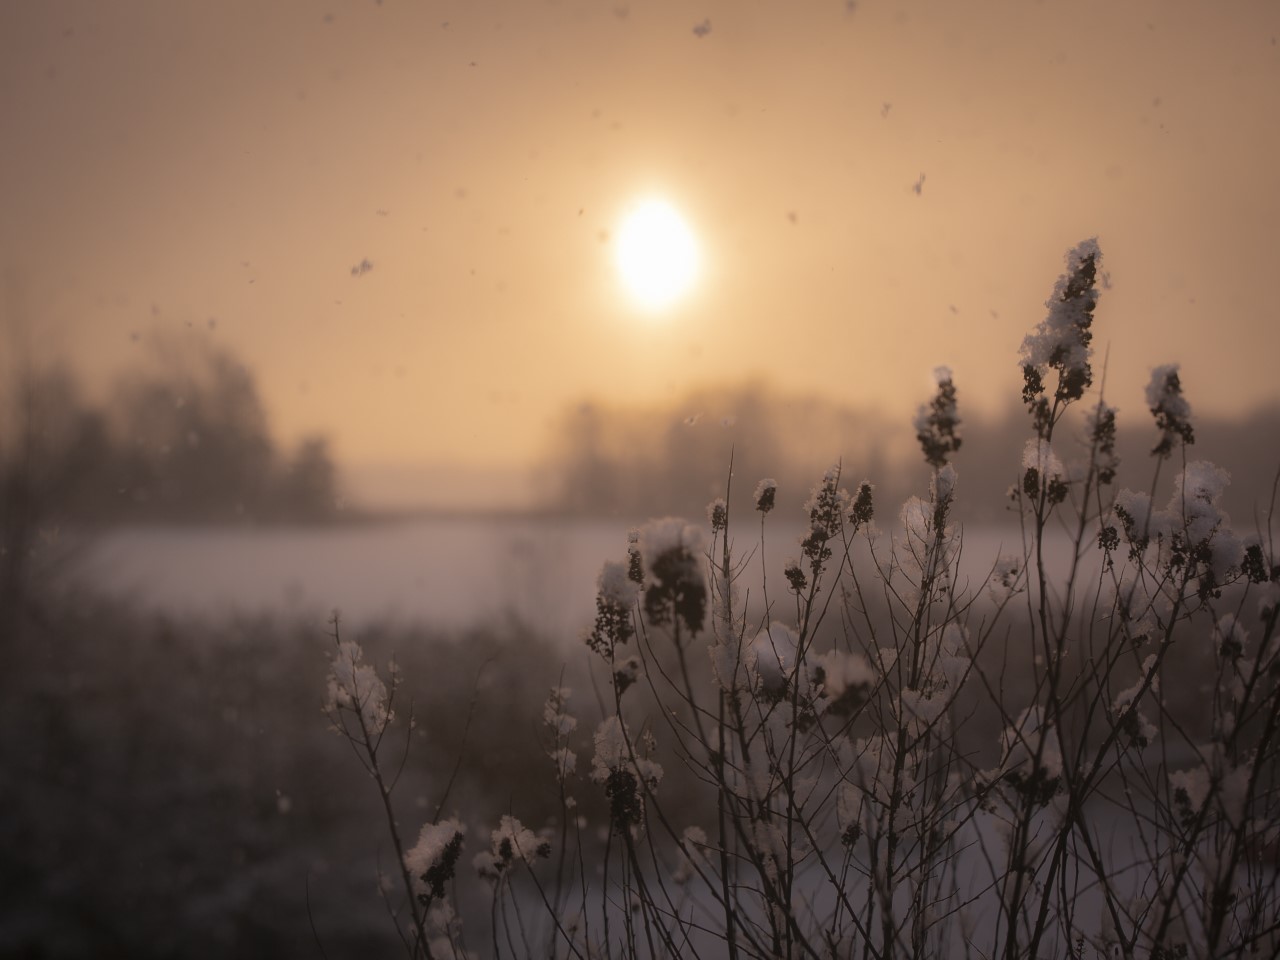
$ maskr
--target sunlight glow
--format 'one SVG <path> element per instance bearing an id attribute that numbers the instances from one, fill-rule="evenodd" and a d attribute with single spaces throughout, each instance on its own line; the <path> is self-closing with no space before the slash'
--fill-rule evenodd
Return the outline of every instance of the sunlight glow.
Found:
<path id="1" fill-rule="evenodd" d="M 697 241 L 690 227 L 673 205 L 663 199 L 651 198 L 636 203 L 626 214 L 619 230 L 616 252 L 616 264 L 625 287 L 637 305 L 646 310 L 656 312 L 668 308 L 689 291 L 697 277 L 700 259 Z"/>

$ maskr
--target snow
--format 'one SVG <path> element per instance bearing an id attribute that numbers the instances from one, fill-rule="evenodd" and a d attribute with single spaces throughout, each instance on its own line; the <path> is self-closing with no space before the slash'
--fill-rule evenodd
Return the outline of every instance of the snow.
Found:
<path id="1" fill-rule="evenodd" d="M 1036 469 L 1042 481 L 1046 481 L 1054 479 L 1061 480 L 1065 479 L 1065 471 L 1062 462 L 1053 451 L 1050 444 L 1045 440 L 1037 438 L 1032 438 L 1027 440 L 1022 457 L 1022 466 L 1024 470 Z"/>
<path id="2" fill-rule="evenodd" d="M 422 878 L 432 867 L 439 863 L 446 849 L 455 839 L 463 836 L 466 831 L 466 826 L 455 817 L 438 822 L 425 824 L 421 829 L 417 843 L 404 854 L 404 864 L 413 879 L 415 892 L 425 894 L 429 892 Z"/>
<path id="3" fill-rule="evenodd" d="M 957 473 L 954 467 L 948 463 L 933 473 L 930 484 L 930 491 L 933 502 L 939 503 L 953 499 L 957 480 Z"/>
<path id="4" fill-rule="evenodd" d="M 625 728 L 621 719 L 616 715 L 607 718 L 600 724 L 594 736 L 595 749 L 591 777 L 595 782 L 602 783 L 608 779 L 610 772 L 623 769 L 629 764 L 630 752 L 627 745 Z"/>
<path id="5" fill-rule="evenodd" d="M 1051 297 L 1046 302 L 1048 313 L 1035 330 L 1025 337 L 1021 349 L 1022 363 L 1041 369 L 1051 363 L 1061 367 L 1065 379 L 1071 373 L 1084 374 L 1087 382 L 1091 355 L 1088 332 L 1092 321 L 1091 313 L 1097 303 L 1097 292 L 1091 289 L 1082 296 L 1066 298 L 1069 286 L 1085 265 L 1086 260 L 1092 258 L 1096 270 L 1101 263 L 1101 253 L 1096 238 L 1089 238 L 1078 245 L 1067 255 L 1067 271 L 1059 277 Z"/>
<path id="6" fill-rule="evenodd" d="M 1179 389 L 1174 389 L 1173 384 L 1177 380 L 1181 364 L 1173 363 L 1156 366 L 1152 371 L 1145 393 L 1145 398 L 1148 406 L 1152 411 L 1163 409 L 1169 416 L 1184 420 L 1190 417 L 1191 411 L 1189 403 L 1182 395 Z"/>
<path id="7" fill-rule="evenodd" d="M 798 641 L 797 633 L 790 627 L 778 622 L 774 622 L 759 632 L 753 644 L 757 675 L 765 691 L 776 694 L 784 689 L 787 680 L 794 668 Z"/>
<path id="8" fill-rule="evenodd" d="M 837 700 L 848 690 L 862 687 L 869 688 L 874 685 L 876 678 L 875 672 L 865 657 L 857 653 L 849 653 L 835 649 L 812 657 L 811 661 L 823 669 L 823 692 L 829 700 Z"/>
<path id="9" fill-rule="evenodd" d="M 705 552 L 703 535 L 701 529 L 691 525 L 681 518 L 667 517 L 650 521 L 640 530 L 640 541 L 641 551 L 647 565 L 651 568 L 656 559 L 672 551 L 681 550 L 686 551 L 692 558 L 701 558 Z"/>
<path id="10" fill-rule="evenodd" d="M 387 689 L 373 666 L 365 663 L 363 651 L 359 644 L 353 641 L 341 641 L 331 661 L 326 711 L 334 715 L 339 709 L 356 710 L 360 712 L 369 735 L 376 735 L 393 719 L 388 709 Z"/>
<path id="11" fill-rule="evenodd" d="M 752 498 L 756 504 L 756 509 L 763 513 L 769 512 L 773 507 L 776 499 L 777 481 L 771 478 L 766 478 L 759 481 Z"/>
<path id="12" fill-rule="evenodd" d="M 597 587 L 599 596 L 622 611 L 630 610 L 634 606 L 639 594 L 639 585 L 628 577 L 628 563 L 610 560 L 604 562 L 597 580 Z"/>

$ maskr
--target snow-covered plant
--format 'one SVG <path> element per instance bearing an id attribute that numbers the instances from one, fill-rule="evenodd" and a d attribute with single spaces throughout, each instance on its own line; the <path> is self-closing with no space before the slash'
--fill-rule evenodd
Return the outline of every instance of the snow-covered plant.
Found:
<path id="1" fill-rule="evenodd" d="M 962 446 L 956 379 L 943 367 L 913 423 L 930 482 L 896 509 L 882 510 L 869 480 L 846 487 L 843 463 L 825 472 L 792 518 L 802 530 L 790 558 L 776 565 L 766 551 L 769 524 L 804 495 L 761 479 L 747 504 L 760 539 L 739 549 L 731 463 L 725 491 L 707 506 L 705 529 L 668 517 L 628 533 L 625 557 L 605 564 L 597 580 L 596 617 L 586 636 L 598 712 L 579 734 L 566 687 L 554 686 L 543 710 L 542 741 L 559 794 L 559 820 L 540 833 L 505 815 L 473 865 L 492 885 L 492 953 L 562 957 L 1088 957 L 1160 958 L 1277 955 L 1280 950 L 1280 569 L 1271 524 L 1250 538 L 1236 533 L 1220 502 L 1229 478 L 1217 465 L 1186 457 L 1195 434 L 1176 365 L 1156 368 L 1146 398 L 1157 435 L 1149 485 L 1118 489 L 1117 408 L 1093 391 L 1092 342 L 1101 249 L 1090 239 L 1070 251 L 1041 323 L 1024 339 L 1019 360 L 1030 429 L 1023 449 L 1008 451 L 1011 502 L 1023 539 L 973 577 L 955 507 L 969 492 L 953 459 Z M 396 682 L 385 688 L 354 645 L 339 643 L 328 707 L 370 733 L 369 758 L 390 721 Z M 443 909 L 466 827 L 437 815 L 403 859 L 419 906 Z M 452 913 L 449 939 L 419 931 L 421 953 L 460 942 Z M 577 750 L 590 749 L 590 769 L 579 772 Z"/>

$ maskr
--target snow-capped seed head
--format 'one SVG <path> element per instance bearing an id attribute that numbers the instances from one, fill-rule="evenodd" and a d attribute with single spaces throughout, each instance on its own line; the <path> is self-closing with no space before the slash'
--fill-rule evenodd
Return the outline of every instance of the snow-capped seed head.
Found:
<path id="1" fill-rule="evenodd" d="M 616 561 L 605 561 L 597 580 L 598 593 L 606 601 L 622 609 L 629 609 L 635 602 L 639 594 L 639 588 L 628 576 L 627 564 Z"/>
<path id="2" fill-rule="evenodd" d="M 948 463 L 934 472 L 930 482 L 930 489 L 932 498 L 935 503 L 944 503 L 953 499 L 957 478 L 957 474 L 954 466 Z"/>
<path id="3" fill-rule="evenodd" d="M 775 505 L 777 482 L 773 479 L 767 478 L 761 480 L 755 489 L 754 498 L 757 510 L 762 513 L 768 513 Z"/>
<path id="4" fill-rule="evenodd" d="M 560 747 L 551 751 L 548 755 L 553 763 L 558 781 L 562 782 L 566 780 L 576 772 L 577 756 L 573 750 L 567 747 Z"/>
<path id="5" fill-rule="evenodd" d="M 875 671 L 863 655 L 833 649 L 810 659 L 815 681 L 828 701 L 828 712 L 838 716 L 846 716 L 852 713 L 866 698 L 876 681 Z"/>
<path id="6" fill-rule="evenodd" d="M 1188 445 L 1194 443 L 1194 432 L 1191 422 L 1191 408 L 1182 393 L 1178 363 L 1155 367 L 1146 390 L 1147 403 L 1162 437 L 1152 451 L 1152 455 L 1162 457 L 1170 456 L 1178 439 Z"/>
<path id="7" fill-rule="evenodd" d="M 1039 498 L 1043 489 L 1044 494 L 1050 504 L 1057 504 L 1065 500 L 1068 493 L 1067 481 L 1068 477 L 1061 461 L 1052 450 L 1049 443 L 1041 438 L 1032 438 L 1027 441 L 1022 460 L 1023 468 L 1023 492 L 1033 503 Z"/>
<path id="8" fill-rule="evenodd" d="M 639 822 L 643 816 L 644 792 L 656 790 L 663 776 L 662 766 L 640 753 L 652 750 L 652 737 L 642 737 L 634 756 L 623 721 L 616 715 L 604 720 L 597 729 L 591 779 L 604 786 L 610 805 L 611 828 L 620 834 Z"/>
<path id="9" fill-rule="evenodd" d="M 644 580 L 643 563 L 639 545 L 640 534 L 638 529 L 632 527 L 628 532 L 628 561 L 627 574 L 629 579 L 638 585 L 642 585 Z"/>
<path id="10" fill-rule="evenodd" d="M 1227 613 L 1220 618 L 1213 631 L 1214 649 L 1223 660 L 1237 660 L 1243 656 L 1248 639 L 1248 635 L 1245 629 L 1233 614 Z"/>
<path id="11" fill-rule="evenodd" d="M 644 593 L 644 610 L 649 621 L 656 626 L 671 624 L 682 625 L 692 634 L 700 633 L 705 622 L 707 591 L 702 568 L 705 552 L 702 531 L 680 519 L 671 517 L 649 522 L 641 532 L 641 551 L 648 574 L 648 584 Z"/>
<path id="12" fill-rule="evenodd" d="M 380 733 L 393 719 L 388 706 L 388 690 L 373 666 L 365 662 L 362 648 L 357 642 L 343 640 L 332 658 L 328 682 L 327 713 L 336 714 L 341 708 L 359 713 L 366 729 L 370 734 Z"/>
<path id="13" fill-rule="evenodd" d="M 605 719 L 598 727 L 594 737 L 595 748 L 591 778 L 597 782 L 602 782 L 612 770 L 620 769 L 629 763 L 630 753 L 627 745 L 625 728 L 621 719 L 615 715 Z"/>
<path id="14" fill-rule="evenodd" d="M 1000 558 L 994 565 L 988 582 L 990 595 L 998 602 L 1004 601 L 1014 592 L 1019 589 L 1023 564 L 1022 557 L 1007 555 Z"/>
<path id="15" fill-rule="evenodd" d="M 850 498 L 848 492 L 839 487 L 840 465 L 836 464 L 827 470 L 821 482 L 814 488 L 804 506 L 810 522 L 808 533 L 800 542 L 801 550 L 816 577 L 833 554 L 828 542 L 838 535 L 849 508 Z"/>
<path id="16" fill-rule="evenodd" d="M 1067 254 L 1067 271 L 1059 277 L 1051 297 L 1046 303 L 1048 315 L 1022 342 L 1021 356 L 1024 378 L 1023 399 L 1036 417 L 1038 433 L 1042 432 L 1049 408 L 1044 396 L 1044 374 L 1051 368 L 1059 373 L 1054 398 L 1063 403 L 1079 400 L 1092 382 L 1091 357 L 1092 324 L 1098 296 L 1095 283 L 1102 256 L 1095 237 L 1080 243 Z"/>
<path id="17" fill-rule="evenodd" d="M 856 527 L 863 527 L 871 523 L 874 515 L 873 498 L 874 485 L 865 480 L 860 483 L 850 511 L 849 520 Z"/>
<path id="18" fill-rule="evenodd" d="M 716 498 L 708 505 L 706 510 L 708 521 L 714 534 L 726 529 L 728 520 L 728 513 L 726 501 L 722 498 Z"/>
<path id="19" fill-rule="evenodd" d="M 458 819 L 451 818 L 434 824 L 430 823 L 423 825 L 416 845 L 404 854 L 404 865 L 413 879 L 415 894 L 432 898 L 444 897 L 444 886 L 454 875 L 456 865 L 461 849 L 466 828 Z"/>
<path id="20" fill-rule="evenodd" d="M 1022 466 L 1024 470 L 1035 469 L 1044 480 L 1054 479 L 1065 479 L 1065 472 L 1062 462 L 1053 451 L 1049 443 L 1043 440 L 1032 438 L 1026 442 L 1022 458 Z"/>
<path id="21" fill-rule="evenodd" d="M 792 591 L 798 594 L 803 592 L 807 587 L 808 583 L 807 578 L 797 559 L 788 557 L 784 564 L 784 574 Z"/>
<path id="22" fill-rule="evenodd" d="M 552 845 L 547 840 L 540 838 L 532 831 L 525 828 L 518 819 L 505 814 L 500 821 L 499 827 L 491 833 L 491 853 L 495 867 L 501 872 L 505 872 L 509 867 L 518 862 L 532 864 L 536 859 L 549 857 Z"/>
<path id="23" fill-rule="evenodd" d="M 1183 505 L 1197 501 L 1206 504 L 1216 504 L 1230 482 L 1230 473 L 1208 461 L 1199 460 L 1190 462 L 1174 477 L 1174 495 L 1171 501 L 1171 507 L 1176 504 L 1180 509 Z"/>
<path id="24" fill-rule="evenodd" d="M 614 666 L 613 678 L 617 693 L 620 697 L 629 687 L 636 683 L 641 674 L 642 666 L 639 657 L 632 656 Z"/>
<path id="25" fill-rule="evenodd" d="M 1139 747 L 1144 747 L 1154 741 L 1158 735 L 1158 728 L 1134 705 L 1145 686 L 1147 695 L 1153 697 L 1158 695 L 1160 687 L 1158 674 L 1153 675 L 1149 684 L 1146 679 L 1151 673 L 1157 657 L 1152 653 L 1143 663 L 1138 677 L 1133 684 L 1116 695 L 1112 705 L 1112 714 L 1121 723 L 1123 732 L 1127 734 L 1130 742 Z"/>
<path id="26" fill-rule="evenodd" d="M 957 412 L 956 393 L 950 368 L 940 367 L 933 372 L 938 389 L 930 404 L 919 407 L 913 422 L 926 462 L 935 469 L 943 467 L 948 461 L 949 456 L 961 447 L 961 439 L 957 431 L 961 422 Z"/>
<path id="27" fill-rule="evenodd" d="M 796 661 L 798 637 L 794 630 L 782 623 L 774 622 L 758 634 L 754 643 L 754 658 L 760 685 L 767 697 L 774 700 L 785 691 Z"/>
<path id="28" fill-rule="evenodd" d="M 1174 792 L 1175 804 L 1182 808 L 1184 814 L 1194 814 L 1202 808 L 1209 792 L 1210 782 L 1208 770 L 1204 766 L 1200 766 L 1186 770 L 1169 773 L 1169 780 Z"/>
<path id="29" fill-rule="evenodd" d="M 632 612 L 639 594 L 639 584 L 630 576 L 628 566 L 620 562 L 606 561 L 597 580 L 596 621 L 587 641 L 591 649 L 608 661 L 612 660 L 615 647 L 628 642 L 634 632 L 631 620 Z"/>
<path id="30" fill-rule="evenodd" d="M 552 687 L 548 700 L 544 703 L 543 716 L 544 724 L 550 728 L 557 742 L 563 739 L 576 728 L 578 720 L 567 712 L 567 701 L 572 693 L 568 687 Z"/>

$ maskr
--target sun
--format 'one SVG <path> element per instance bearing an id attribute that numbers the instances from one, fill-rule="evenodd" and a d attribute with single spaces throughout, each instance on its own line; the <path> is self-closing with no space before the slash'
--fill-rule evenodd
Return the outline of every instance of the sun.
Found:
<path id="1" fill-rule="evenodd" d="M 700 263 L 699 247 L 692 229 L 674 206 L 662 198 L 646 198 L 635 203 L 626 211 L 618 232 L 614 258 L 623 284 L 637 306 L 648 312 L 658 312 L 669 308 L 689 292 L 697 279 Z"/>

